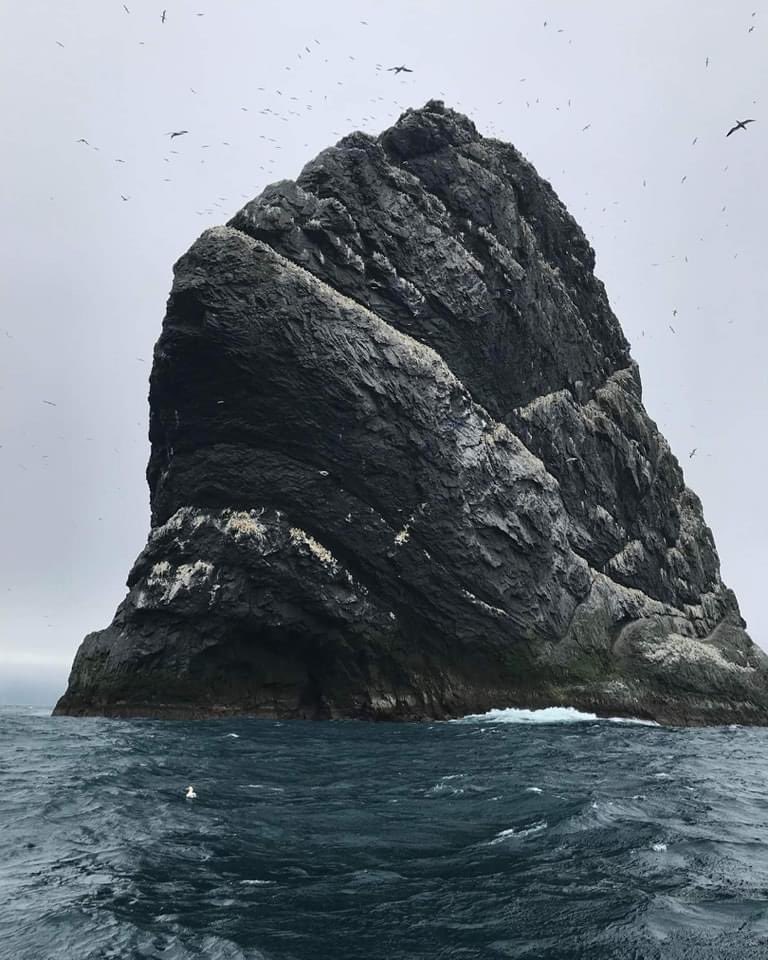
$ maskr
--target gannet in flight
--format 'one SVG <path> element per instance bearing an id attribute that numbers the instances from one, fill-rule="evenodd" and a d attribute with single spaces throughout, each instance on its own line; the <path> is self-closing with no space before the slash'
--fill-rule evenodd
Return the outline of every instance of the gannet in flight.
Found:
<path id="1" fill-rule="evenodd" d="M 746 130 L 746 125 L 756 121 L 753 119 L 747 119 L 743 120 L 737 121 L 735 126 L 734 126 L 727 132 L 726 137 L 730 136 L 730 135 L 738 130 Z"/>

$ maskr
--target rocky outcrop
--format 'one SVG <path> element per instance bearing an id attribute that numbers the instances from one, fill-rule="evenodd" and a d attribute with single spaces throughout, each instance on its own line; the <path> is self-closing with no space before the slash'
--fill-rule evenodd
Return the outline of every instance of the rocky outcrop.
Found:
<path id="1" fill-rule="evenodd" d="M 747 636 L 733 593 L 722 584 L 713 538 L 673 454 L 642 406 L 639 372 L 594 270 L 594 251 L 551 189 L 512 146 L 481 137 L 468 119 L 432 101 L 376 138 L 355 132 L 308 164 L 295 182 L 275 183 L 224 226 L 208 230 L 179 261 L 151 376 L 151 536 L 128 577 L 129 592 L 109 627 L 84 639 L 57 713 L 204 717 L 229 713 L 293 717 L 440 718 L 497 707 L 568 704 L 605 714 L 634 715 L 675 723 L 764 722 L 768 719 L 768 660 Z"/>

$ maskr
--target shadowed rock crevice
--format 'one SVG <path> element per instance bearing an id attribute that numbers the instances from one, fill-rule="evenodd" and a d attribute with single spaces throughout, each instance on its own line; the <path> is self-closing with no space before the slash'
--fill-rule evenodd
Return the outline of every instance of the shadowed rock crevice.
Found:
<path id="1" fill-rule="evenodd" d="M 275 183 L 242 209 L 229 226 L 207 230 L 178 263 L 162 333 L 156 347 L 150 389 L 151 536 L 128 577 L 129 592 L 110 626 L 83 641 L 57 712 L 176 717 L 238 713 L 286 717 L 441 718 L 498 707 L 568 704 L 602 713 L 644 716 L 671 722 L 764 722 L 768 714 L 767 660 L 745 633 L 734 595 L 722 583 L 713 539 L 674 455 L 643 408 L 639 373 L 594 269 L 594 253 L 551 189 L 512 146 L 481 137 L 470 120 L 432 101 L 377 138 L 352 133 L 306 166 L 296 182 Z"/>

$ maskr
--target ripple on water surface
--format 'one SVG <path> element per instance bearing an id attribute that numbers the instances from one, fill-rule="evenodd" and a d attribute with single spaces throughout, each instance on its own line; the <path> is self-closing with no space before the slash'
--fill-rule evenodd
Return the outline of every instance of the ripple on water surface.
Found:
<path id="1" fill-rule="evenodd" d="M 304 960 L 522 957 L 540 960 L 668 960 L 749 960 L 768 957 L 768 731 L 757 729 L 678 730 L 605 721 L 568 711 L 499 711 L 463 722 L 422 725 L 240 721 L 170 722 L 51 718 L 42 710 L 0 709 L 0 786 L 4 827 L 0 834 L 0 957 L 27 960 L 174 958 Z M 190 782 L 199 798 L 183 799 Z"/>

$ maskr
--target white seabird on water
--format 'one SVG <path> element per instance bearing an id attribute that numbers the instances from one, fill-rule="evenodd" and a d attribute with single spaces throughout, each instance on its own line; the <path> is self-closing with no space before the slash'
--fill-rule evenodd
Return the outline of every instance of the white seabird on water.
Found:
<path id="1" fill-rule="evenodd" d="M 189 785 L 186 792 L 185 797 L 187 799 L 197 799 L 197 794 L 194 789 L 193 785 Z"/>

